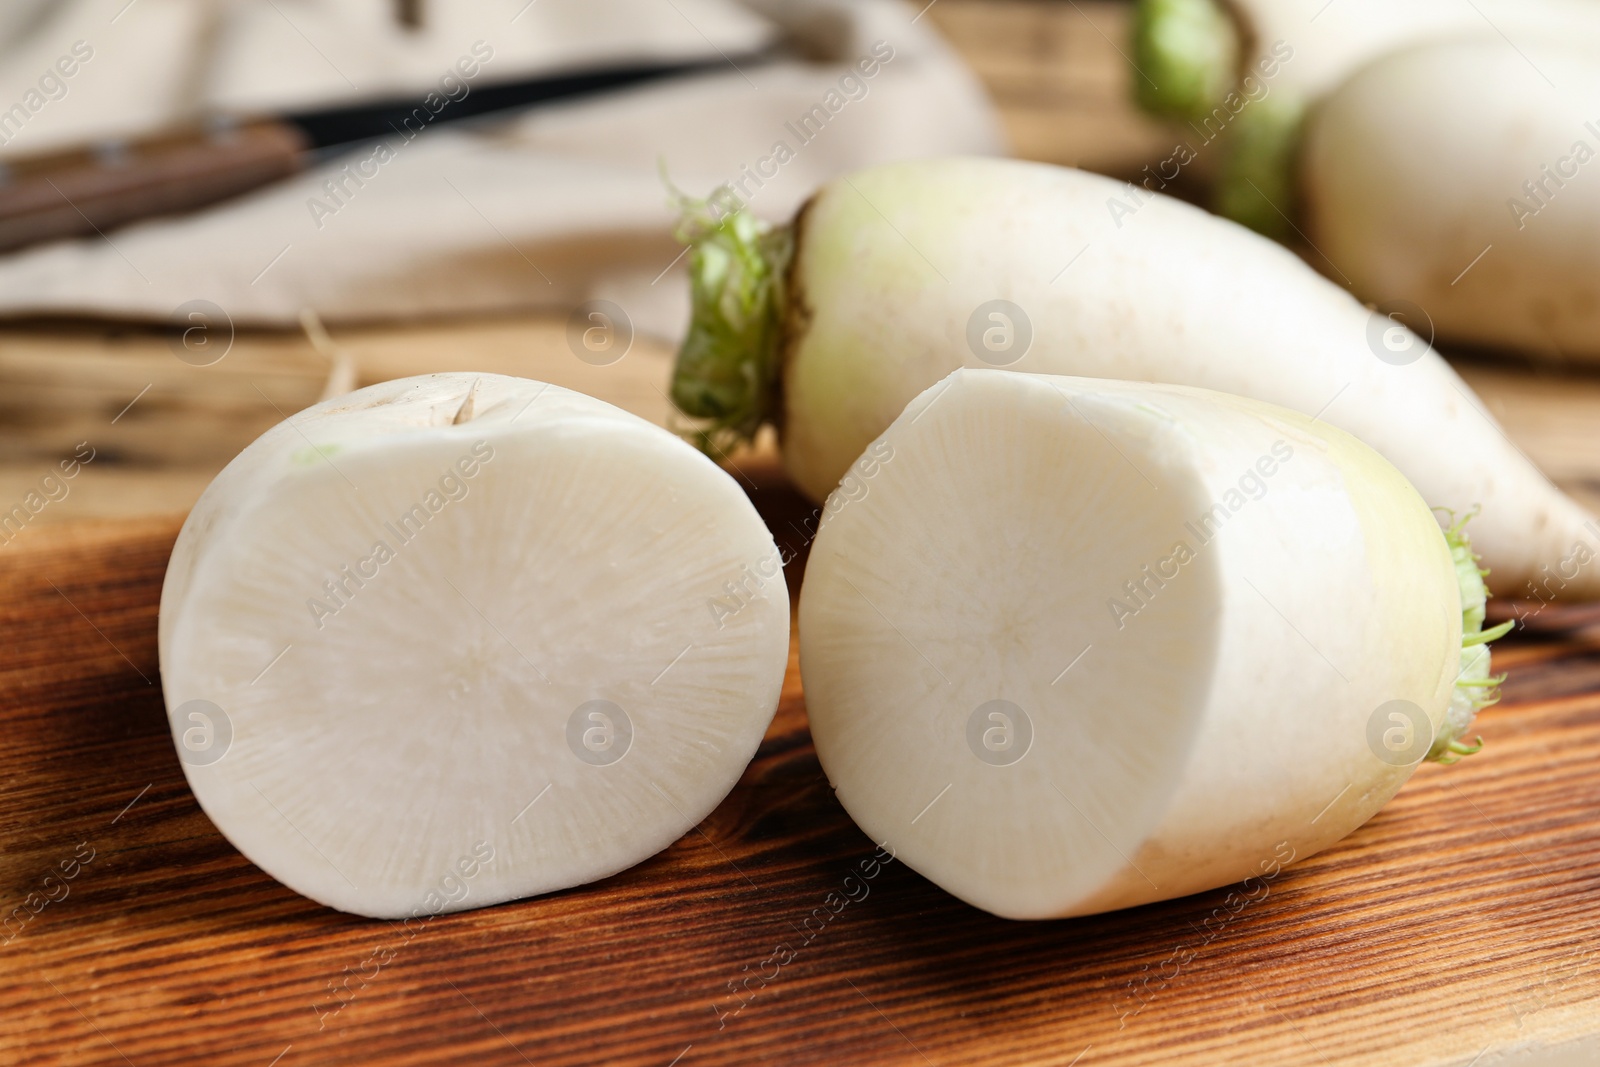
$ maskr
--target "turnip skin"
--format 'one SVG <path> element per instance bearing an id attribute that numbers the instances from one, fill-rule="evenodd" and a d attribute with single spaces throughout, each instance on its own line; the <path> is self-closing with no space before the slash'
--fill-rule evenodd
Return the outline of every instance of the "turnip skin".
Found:
<path id="1" fill-rule="evenodd" d="M 266 872 L 314 901 L 355 914 L 396 919 L 476 907 L 585 883 L 631 866 L 672 843 L 723 799 L 754 754 L 777 703 L 788 659 L 788 599 L 772 537 L 737 482 L 672 434 L 601 401 L 546 384 L 498 375 L 450 373 L 386 382 L 296 413 L 244 450 L 205 491 L 179 534 L 162 592 L 159 632 L 162 684 L 180 757 L 190 699 L 213 700 L 231 721 L 231 744 L 215 762 L 183 764 L 196 797 L 224 835 Z M 597 767 L 573 749 L 573 724 L 591 699 L 615 700 L 632 717 L 631 745 Z M 394 547 L 392 558 L 354 587 L 332 618 L 307 613 L 324 577 L 353 582 L 338 565 L 353 562 L 379 538 Z M 441 488 L 440 511 L 408 540 L 391 529 L 398 514 Z"/>
<path id="2" fill-rule="evenodd" d="M 1221 158 L 1212 202 L 1219 213 L 1279 240 L 1292 240 L 1299 206 L 1292 175 L 1305 113 L 1367 63 L 1393 51 L 1464 36 L 1489 38 L 1512 53 L 1560 40 L 1592 49 L 1600 47 L 1600 6 L 1586 0 L 1406 0 L 1357 0 L 1332 4 L 1318 0 L 1138 0 L 1134 19 L 1132 49 L 1140 71 L 1130 81 L 1137 99 L 1151 113 L 1190 123 L 1203 123 L 1276 48 L 1293 51 L 1267 80 L 1272 108 L 1248 104 L 1224 123 L 1231 127 L 1216 146 Z M 1494 143 L 1473 133 L 1470 140 L 1481 150 Z"/>
<path id="3" fill-rule="evenodd" d="M 1588 0 L 1474 0 L 1471 4 L 1447 0 L 1409 0 L 1405 4 L 1381 0 L 1358 0 L 1328 4 L 1323 0 L 1227 0 L 1225 7 L 1233 12 L 1244 37 L 1252 43 L 1245 62 L 1260 58 L 1277 41 L 1285 41 L 1295 49 L 1294 58 L 1283 65 L 1281 86 L 1313 100 L 1340 84 L 1363 64 L 1394 50 L 1421 43 L 1474 34 L 1493 34 L 1504 48 L 1508 40 L 1521 49 L 1543 40 L 1600 41 L 1600 8 Z"/>
<path id="4" fill-rule="evenodd" d="M 845 807 L 868 835 L 957 897 L 1009 919 L 1083 915 L 1196 892 L 1263 873 L 1261 864 L 1324 849 L 1370 818 L 1413 772 L 1375 756 L 1368 728 L 1379 708 L 1396 699 L 1416 704 L 1436 730 L 1444 725 L 1461 660 L 1462 614 L 1453 555 L 1426 503 L 1395 469 L 1370 449 L 1328 424 L 1251 400 L 1178 387 L 963 369 L 914 400 L 874 447 L 892 454 L 859 494 L 830 509 L 812 550 L 800 601 L 801 668 L 818 754 Z M 1203 510 L 1282 442 L 1293 452 L 1246 505 L 1121 629 L 1103 609 L 1133 561 L 1163 554 L 1192 534 L 1179 520 Z M 1033 747 L 1011 767 L 983 766 L 963 745 L 966 714 L 993 696 L 1015 701 L 1033 716 Z M 1082 659 L 1053 684 L 1052 677 L 1087 646 Z"/>
<path id="5" fill-rule="evenodd" d="M 1472 538 L 1501 591 L 1515 590 L 1571 557 L 1575 544 L 1596 545 L 1589 514 L 1553 487 L 1511 444 L 1482 404 L 1442 358 L 1405 330 L 1394 328 L 1419 357 L 1403 366 L 1381 360 L 1372 339 L 1392 328 L 1288 251 L 1237 226 L 1170 198 L 1137 194 L 1109 179 L 1046 165 L 1001 160 L 948 159 L 885 165 L 841 179 L 820 190 L 799 217 L 779 310 L 784 326 L 775 353 L 723 350 L 730 361 L 768 361 L 781 380 L 781 414 L 763 409 L 758 395 L 728 410 L 689 406 L 688 415 L 712 417 L 729 426 L 763 418 L 780 423 L 785 464 L 802 491 L 821 501 L 870 442 L 919 393 L 959 366 L 985 367 L 968 343 L 967 328 L 979 306 L 998 297 L 1020 306 L 1031 322 L 1032 346 L 1006 369 L 1182 384 L 1248 396 L 1315 416 L 1350 432 L 1395 463 L 1431 504 L 1464 513 L 1481 505 Z M 1600 567 L 1590 566 L 1568 579 L 1558 595 L 1574 599 L 1600 598 Z M 675 399 L 694 393 L 678 382 Z"/>
<path id="6" fill-rule="evenodd" d="M 1600 361 L 1600 165 L 1600 62 L 1570 46 L 1528 45 L 1520 55 L 1496 37 L 1431 44 L 1391 54 L 1364 68 L 1322 102 L 1307 129 L 1301 164 L 1307 234 L 1347 277 L 1355 292 L 1374 301 L 1408 300 L 1425 310 L 1442 340 L 1517 349 L 1553 360 Z"/>

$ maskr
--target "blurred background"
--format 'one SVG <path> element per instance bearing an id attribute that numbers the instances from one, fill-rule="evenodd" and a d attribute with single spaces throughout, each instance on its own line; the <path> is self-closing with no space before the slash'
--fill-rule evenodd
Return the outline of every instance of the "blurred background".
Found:
<path id="1" fill-rule="evenodd" d="M 0 503 L 21 500 L 57 460 L 89 447 L 94 460 L 32 523 L 184 512 L 227 460 L 271 425 L 325 396 L 395 377 L 444 370 L 479 370 L 538 378 L 587 392 L 666 425 L 672 351 L 689 313 L 672 187 L 696 198 L 730 185 L 757 215 L 784 222 L 820 182 L 881 160 L 958 153 L 1010 154 L 1139 181 L 1188 135 L 1136 108 L 1132 5 L 1108 0 L 794 0 L 5 0 L 0 21 Z M 1600 377 L 1539 353 L 1466 351 L 1441 344 L 1518 444 L 1562 486 L 1594 508 L 1600 501 Z M 1164 191 L 1202 202 L 1215 167 L 1204 154 Z"/>

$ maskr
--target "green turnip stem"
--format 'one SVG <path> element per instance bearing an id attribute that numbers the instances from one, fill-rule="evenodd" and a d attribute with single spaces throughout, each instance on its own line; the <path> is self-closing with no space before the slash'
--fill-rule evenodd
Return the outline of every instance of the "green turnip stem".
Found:
<path id="1" fill-rule="evenodd" d="M 1491 676 L 1488 644 L 1508 632 L 1515 624 L 1508 622 L 1487 630 L 1483 630 L 1488 592 L 1484 579 L 1488 572 L 1479 567 L 1479 558 L 1472 550 L 1465 528 L 1475 511 L 1459 517 L 1449 512 L 1451 524 L 1444 532 L 1456 570 L 1462 614 L 1462 656 L 1460 670 L 1445 722 L 1436 735 L 1427 759 L 1447 765 L 1481 750 L 1484 742 L 1479 738 L 1470 746 L 1462 741 L 1478 711 L 1499 701 L 1498 687 L 1504 676 Z"/>
<path id="2" fill-rule="evenodd" d="M 1232 15 L 1216 0 L 1139 0 L 1132 35 L 1138 73 L 1134 78 L 1136 100 L 1147 113 L 1192 124 L 1216 124 L 1223 129 L 1218 146 L 1221 157 L 1211 198 L 1214 212 L 1282 242 L 1292 234 L 1295 211 L 1294 162 L 1305 112 L 1304 101 L 1287 88 L 1247 101 L 1237 111 L 1223 104 L 1237 87 L 1242 35 Z"/>
<path id="3" fill-rule="evenodd" d="M 1232 18 L 1213 0 L 1140 0 L 1136 7 L 1133 34 L 1134 61 L 1140 73 L 1135 82 L 1138 104 L 1150 113 L 1179 120 L 1198 120 L 1209 114 L 1234 85 L 1239 57 L 1239 36 Z"/>
<path id="4" fill-rule="evenodd" d="M 676 195 L 681 214 L 678 237 L 690 246 L 691 322 L 679 350 L 670 389 L 672 402 L 687 416 L 703 421 L 693 434 L 704 451 L 722 451 L 753 436 L 776 412 L 780 379 L 780 345 L 784 312 L 784 277 L 792 252 L 791 228 L 771 226 L 740 208 L 716 216 L 707 202 Z"/>
<path id="5" fill-rule="evenodd" d="M 1463 647 L 1471 647 L 1489 643 L 1509 632 L 1514 626 L 1514 622 L 1508 621 L 1488 631 L 1465 635 L 1463 639 Z"/>
<path id="6" fill-rule="evenodd" d="M 1297 213 L 1296 161 L 1305 111 L 1304 101 L 1285 89 L 1248 103 L 1235 117 L 1221 140 L 1222 159 L 1212 193 L 1213 211 L 1277 241 L 1285 242 L 1293 235 Z"/>

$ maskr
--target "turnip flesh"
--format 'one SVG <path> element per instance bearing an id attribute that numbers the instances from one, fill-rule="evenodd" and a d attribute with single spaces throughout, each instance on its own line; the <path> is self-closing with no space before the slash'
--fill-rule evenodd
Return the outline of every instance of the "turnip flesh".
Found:
<path id="1" fill-rule="evenodd" d="M 161 673 L 175 740 L 194 794 L 218 828 L 253 862 L 294 890 L 344 912 L 393 918 L 478 906 L 585 883 L 633 865 L 670 844 L 718 804 L 744 770 L 774 712 L 788 658 L 788 601 L 772 537 L 735 481 L 672 434 L 601 402 L 557 387 L 495 375 L 442 374 L 377 385 L 297 414 L 248 447 L 209 487 L 182 529 L 164 585 L 160 621 Z"/>
<path id="2" fill-rule="evenodd" d="M 740 239 L 734 220 L 702 220 L 691 269 L 697 275 L 697 319 L 753 315 L 774 323 L 767 348 L 695 346 L 693 352 L 727 359 L 714 379 L 727 388 L 716 396 L 695 387 L 708 362 L 680 362 L 674 397 L 716 437 L 767 421 L 779 425 L 787 469 L 806 494 L 820 501 L 912 398 L 960 366 L 1176 383 L 1248 396 L 1318 417 L 1355 435 L 1397 465 L 1430 504 L 1464 514 L 1481 506 L 1472 536 L 1502 593 L 1538 586 L 1568 599 L 1600 599 L 1600 567 L 1571 567 L 1575 551 L 1600 552 L 1600 525 L 1531 466 L 1464 382 L 1425 341 L 1381 313 L 1369 310 L 1285 249 L 1184 203 L 1075 170 L 1001 159 L 947 159 L 884 165 L 823 186 L 790 227 L 784 269 L 768 268 L 758 288 L 749 273 L 700 274 L 707 241 Z"/>
<path id="3" fill-rule="evenodd" d="M 1220 886 L 1327 847 L 1361 825 L 1399 789 L 1445 724 L 1460 666 L 1463 624 L 1457 562 L 1427 505 L 1391 464 L 1344 432 L 1289 411 L 1200 389 L 964 369 L 917 398 L 869 450 L 872 474 L 831 500 L 811 553 L 800 602 L 801 668 L 816 750 L 842 804 L 869 836 L 961 899 L 1007 918 L 1044 918 L 1094 913 Z"/>

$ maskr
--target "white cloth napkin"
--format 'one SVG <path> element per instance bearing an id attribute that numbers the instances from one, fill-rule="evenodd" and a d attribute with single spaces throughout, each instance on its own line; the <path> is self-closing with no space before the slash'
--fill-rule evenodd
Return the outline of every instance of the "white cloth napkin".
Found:
<path id="1" fill-rule="evenodd" d="M 639 330 L 672 337 L 686 321 L 687 305 L 672 211 L 658 169 L 664 165 L 676 185 L 697 196 L 729 182 L 759 215 L 785 220 L 819 183 L 874 162 L 929 155 L 1001 152 L 997 121 L 975 80 L 914 9 L 894 0 L 745 0 L 732 17 L 713 20 L 710 0 L 693 9 L 718 60 L 761 43 L 774 27 L 791 47 L 791 57 L 758 64 L 728 59 L 724 70 L 472 124 L 433 126 L 334 158 L 305 174 L 202 212 L 0 257 L 0 316 L 68 313 L 163 321 L 194 300 L 212 301 L 237 324 L 291 326 L 306 307 L 333 322 L 544 308 L 564 310 L 593 297 L 617 302 Z M 513 52 L 485 35 L 434 50 L 426 62 L 457 71 L 454 92 L 503 79 L 496 64 L 514 59 L 517 75 L 557 60 L 556 50 L 529 47 Z M 217 99 L 267 101 L 275 93 L 300 93 L 296 77 L 268 89 L 265 72 L 250 84 L 242 71 L 271 69 L 263 60 L 241 58 L 210 83 Z M 691 11 L 687 0 L 608 0 L 611 26 L 626 22 L 621 8 Z M 348 63 L 371 84 L 381 62 Z M 483 61 L 469 79 L 453 64 L 474 57 Z M 693 56 L 686 40 L 653 55 Z M 486 60 L 472 49 L 479 40 L 494 51 Z M 250 38 L 241 32 L 230 47 L 247 49 Z M 566 0 L 536 0 L 532 12 Z M 135 0 L 141 7 L 184 0 Z M 293 0 L 268 0 L 288 11 Z"/>
<path id="2" fill-rule="evenodd" d="M 598 66 L 707 60 L 753 52 L 775 41 L 776 26 L 732 0 L 416 0 L 422 23 L 414 28 L 401 23 L 397 0 L 0 0 L 0 109 L 22 103 L 27 112 L 0 122 L 0 160 L 102 138 L 138 136 L 198 116 L 268 114 L 419 94 L 434 85 L 474 41 L 484 41 L 495 53 L 488 80 L 508 81 Z"/>

